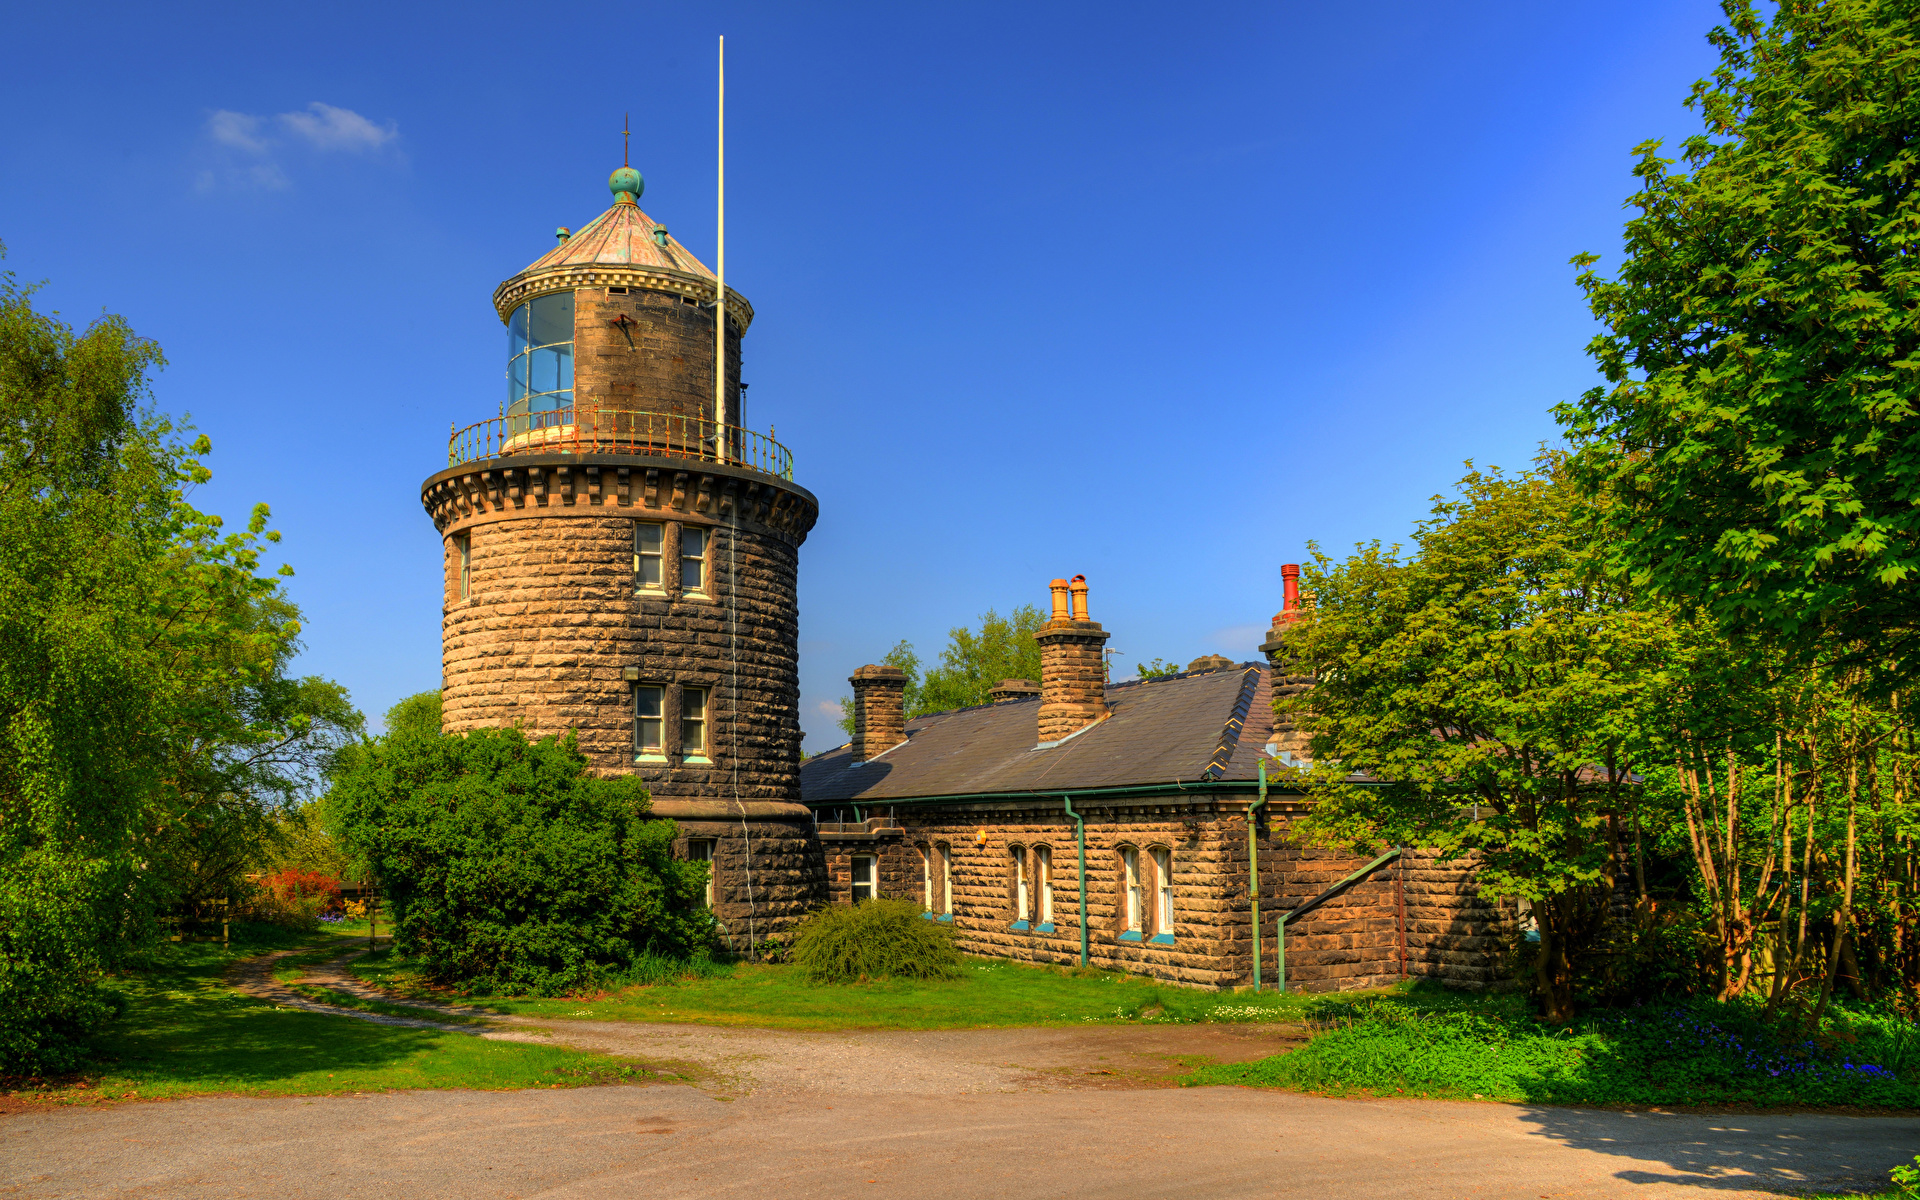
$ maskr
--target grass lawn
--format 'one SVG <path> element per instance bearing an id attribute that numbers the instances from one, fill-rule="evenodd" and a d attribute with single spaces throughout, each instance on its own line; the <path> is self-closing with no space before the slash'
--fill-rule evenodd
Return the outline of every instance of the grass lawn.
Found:
<path id="1" fill-rule="evenodd" d="M 353 947 L 354 939 L 327 933 L 305 938 L 250 928 L 244 938 L 238 929 L 231 948 L 199 942 L 162 946 L 143 969 L 112 981 L 128 1002 L 127 1011 L 95 1040 L 95 1066 L 82 1076 L 56 1081 L 7 1080 L 1 1085 L 13 1098 L 72 1103 L 106 1099 L 163 1098 L 201 1094 L 316 1095 L 396 1089 L 441 1088 L 501 1089 L 570 1086 L 625 1080 L 657 1080 L 656 1067 L 673 1078 L 692 1077 L 691 1069 L 542 1046 L 488 1041 L 460 1033 L 375 1025 L 351 1019 L 290 1009 L 230 990 L 222 976 L 232 961 L 275 949 L 305 946 L 314 960 L 333 958 Z"/>
<path id="2" fill-rule="evenodd" d="M 457 998 L 498 1012 L 556 1020 L 581 1019 L 717 1024 L 794 1029 L 927 1029 L 1137 1023 L 1298 1021 L 1329 1006 L 1327 997 L 1217 992 L 1166 986 L 1139 977 L 1092 970 L 1078 971 L 969 958 L 959 981 L 884 980 L 860 984 L 809 984 L 796 966 L 744 964 L 718 968 L 711 974 L 562 999 L 493 996 Z M 436 995 L 421 985 L 413 968 L 384 950 L 355 962 L 350 969 L 360 977 L 410 996 Z"/>

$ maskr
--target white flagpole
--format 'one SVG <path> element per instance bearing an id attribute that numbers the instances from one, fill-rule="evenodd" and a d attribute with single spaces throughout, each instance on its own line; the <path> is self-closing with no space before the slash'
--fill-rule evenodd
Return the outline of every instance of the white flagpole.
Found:
<path id="1" fill-rule="evenodd" d="M 716 427 L 716 459 L 726 461 L 725 430 L 726 355 L 725 246 L 725 204 L 724 121 L 725 117 L 724 36 L 719 39 L 717 218 L 716 325 L 716 382 L 714 420 Z"/>

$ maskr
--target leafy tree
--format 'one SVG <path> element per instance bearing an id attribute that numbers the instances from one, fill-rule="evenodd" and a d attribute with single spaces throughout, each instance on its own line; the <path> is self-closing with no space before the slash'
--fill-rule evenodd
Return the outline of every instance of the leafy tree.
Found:
<path id="1" fill-rule="evenodd" d="M 1782 0 L 1769 23 L 1745 0 L 1725 0 L 1728 25 L 1710 35 L 1722 58 L 1712 78 L 1696 84 L 1687 104 L 1704 118 L 1705 132 L 1683 142 L 1686 173 L 1672 173 L 1657 141 L 1638 146 L 1640 186 L 1626 230 L 1626 257 L 1615 280 L 1586 269 L 1579 280 L 1605 330 L 1590 346 L 1610 384 L 1555 412 L 1578 446 L 1573 473 L 1585 486 L 1610 498 L 1605 535 L 1638 585 L 1704 605 L 1729 628 L 1759 627 L 1809 655 L 1817 646 L 1884 692 L 1920 676 L 1920 624 L 1910 588 L 1920 560 L 1920 262 L 1920 192 L 1914 188 L 1920 109 L 1920 0 Z"/>
<path id="2" fill-rule="evenodd" d="M 1318 800 L 1308 826 L 1329 839 L 1427 845 L 1450 857 L 1477 855 L 1483 892 L 1526 901 L 1539 931 L 1528 967 L 1534 992 L 1549 1020 L 1570 1020 L 1582 959 L 1602 938 L 1622 855 L 1622 818 L 1630 821 L 1639 797 L 1628 768 L 1646 698 L 1678 636 L 1666 615 L 1637 608 L 1625 590 L 1602 575 L 1577 497 L 1553 461 L 1514 477 L 1474 472 L 1416 530 L 1409 558 L 1373 542 L 1339 564 L 1316 551 L 1304 574 L 1314 602 L 1285 636 L 1287 654 L 1318 679 L 1311 692 L 1275 703 L 1311 733 L 1308 781 Z"/>
<path id="3" fill-rule="evenodd" d="M 46 1071 L 75 1066 L 87 1032 L 112 1011 L 96 984 L 152 929 L 155 910 L 175 885 L 182 830 L 207 802 L 265 786 L 284 767 L 273 748 L 313 708 L 280 673 L 299 627 L 273 579 L 258 574 L 262 541 L 275 541 L 262 505 L 242 533 L 223 534 L 220 519 L 194 510 L 185 489 L 208 478 L 205 437 L 183 447 L 166 421 L 143 413 L 147 371 L 162 365 L 161 351 L 114 316 L 103 316 L 81 334 L 32 306 L 33 291 L 0 274 L 0 729 L 0 1069 Z"/>
<path id="4" fill-rule="evenodd" d="M 1143 661 L 1137 664 L 1136 668 L 1138 676 L 1143 679 L 1166 678 L 1182 673 L 1182 669 L 1177 663 L 1169 662 L 1156 658 L 1148 662 Z"/>
<path id="5" fill-rule="evenodd" d="M 442 694 L 438 689 L 411 695 L 394 704 L 386 713 L 384 723 L 388 735 L 407 733 L 440 734 L 442 718 Z"/>
<path id="6" fill-rule="evenodd" d="M 982 615 L 979 631 L 964 627 L 952 627 L 948 646 L 942 651 L 940 665 L 921 675 L 919 657 L 910 644 L 902 640 L 882 659 L 883 663 L 902 668 L 908 679 L 904 700 L 907 716 L 912 717 L 990 703 L 990 689 L 1006 678 L 1041 679 L 1041 654 L 1034 637 L 1046 619 L 1033 605 L 1021 605 L 1005 618 L 992 609 Z M 854 731 L 853 699 L 842 697 L 839 728 L 850 737 Z"/>
<path id="7" fill-rule="evenodd" d="M 432 978 L 479 991 L 553 993 L 575 990 L 633 966 L 645 954 L 684 958 L 711 945 L 715 923 L 704 903 L 707 866 L 673 858 L 674 822 L 646 818 L 650 802 L 644 785 L 635 777 L 595 778 L 571 738 L 530 743 L 518 728 L 448 736 L 403 730 L 371 743 L 329 795 L 330 814 L 348 852 L 370 863 L 394 913 L 396 948 L 421 960 Z"/>

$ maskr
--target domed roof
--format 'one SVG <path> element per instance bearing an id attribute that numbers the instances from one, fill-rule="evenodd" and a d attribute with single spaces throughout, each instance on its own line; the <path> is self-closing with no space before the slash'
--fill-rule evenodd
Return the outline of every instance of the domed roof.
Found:
<path id="1" fill-rule="evenodd" d="M 581 287 L 617 286 L 669 291 L 710 303 L 716 292 L 717 276 L 638 207 L 636 200 L 644 185 L 638 172 L 623 166 L 608 179 L 616 200 L 610 208 L 573 234 L 561 229 L 562 242 L 498 287 L 493 295 L 496 310 L 504 322 L 518 305 L 539 294 Z M 753 318 L 752 306 L 731 287 L 726 296 L 728 315 L 744 330 Z"/>
<path id="2" fill-rule="evenodd" d="M 609 265 L 664 268 L 712 279 L 715 274 L 669 235 L 656 242 L 655 230 L 664 228 L 650 218 L 623 191 L 622 198 L 595 219 L 528 266 L 522 274 L 558 266 Z"/>

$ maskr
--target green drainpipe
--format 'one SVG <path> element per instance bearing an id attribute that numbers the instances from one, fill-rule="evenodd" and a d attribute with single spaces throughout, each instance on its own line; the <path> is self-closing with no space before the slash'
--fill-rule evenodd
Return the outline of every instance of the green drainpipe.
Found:
<path id="1" fill-rule="evenodd" d="M 1078 865 L 1079 922 L 1080 928 L 1080 966 L 1088 966 L 1090 945 L 1088 921 L 1087 882 L 1085 854 L 1084 818 L 1073 810 L 1071 795 L 1062 795 L 1066 815 L 1075 820 Z"/>
<path id="2" fill-rule="evenodd" d="M 1267 802 L 1267 784 L 1266 761 L 1263 756 L 1259 762 L 1259 797 L 1249 804 L 1247 812 L 1249 864 L 1249 892 L 1251 900 L 1252 938 L 1252 989 L 1257 992 L 1262 989 L 1261 964 L 1262 955 L 1260 907 L 1256 834 L 1256 811 Z M 1281 978 L 1281 990 L 1284 991 L 1284 973 Z"/>

